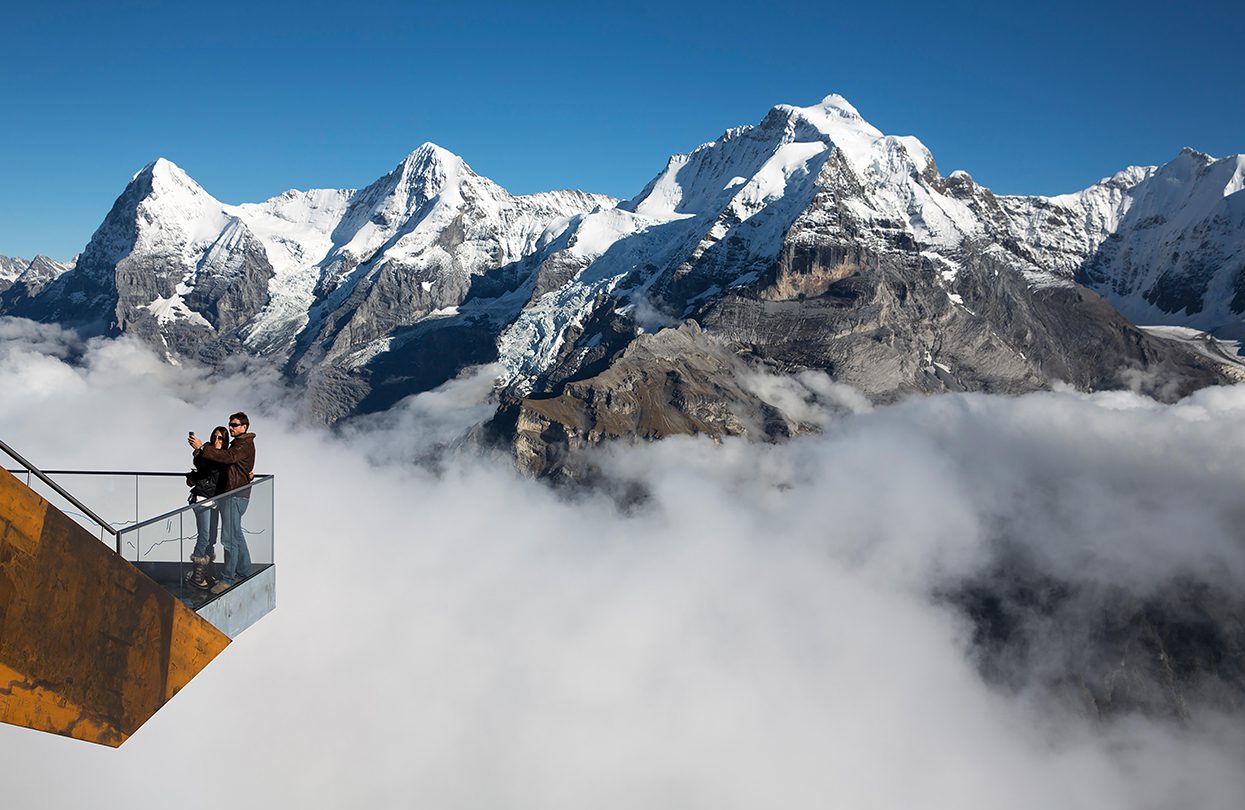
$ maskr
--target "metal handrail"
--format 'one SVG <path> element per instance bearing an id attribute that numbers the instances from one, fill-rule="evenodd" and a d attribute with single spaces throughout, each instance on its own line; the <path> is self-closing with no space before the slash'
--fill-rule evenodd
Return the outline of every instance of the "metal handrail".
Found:
<path id="1" fill-rule="evenodd" d="M 72 495 L 57 484 L 42 471 L 37 468 L 5 443 L 0 440 L 0 450 L 2 450 L 24 467 L 26 471 L 34 475 L 59 495 L 68 501 L 102 528 L 114 536 L 116 543 L 115 547 L 116 553 L 121 554 L 121 543 L 119 531 L 97 515 Z"/>
<path id="2" fill-rule="evenodd" d="M 184 511 L 193 505 L 188 504 L 169 511 L 165 513 L 126 527 L 118 531 L 118 535 L 133 532 L 147 526 L 167 519 Z M 232 490 L 218 494 L 198 503 L 202 505 L 210 501 L 221 499 L 250 488 L 273 478 L 271 474 L 258 475 L 250 482 Z"/>
<path id="3" fill-rule="evenodd" d="M 117 471 L 95 470 L 42 470 L 45 475 L 78 475 L 123 476 L 164 477 L 181 477 L 186 476 L 188 472 L 150 471 Z M 6 469 L 6 471 L 16 474 L 27 470 Z"/>
<path id="4" fill-rule="evenodd" d="M 125 476 L 164 477 L 178 477 L 185 476 L 187 472 L 147 471 L 118 471 L 96 470 L 43 470 L 46 475 L 76 475 Z M 16 473 L 21 471 L 11 469 L 7 472 Z"/>

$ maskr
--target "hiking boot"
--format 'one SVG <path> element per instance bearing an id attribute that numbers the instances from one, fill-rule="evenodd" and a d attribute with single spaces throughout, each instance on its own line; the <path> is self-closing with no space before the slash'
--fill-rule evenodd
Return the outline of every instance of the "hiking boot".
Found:
<path id="1" fill-rule="evenodd" d="M 192 555 L 191 560 L 193 565 L 193 569 L 187 583 L 199 589 L 208 589 L 210 584 L 206 576 L 207 569 L 211 561 L 211 557 L 207 556 L 200 557 Z"/>
<path id="2" fill-rule="evenodd" d="M 219 579 L 210 589 L 210 593 L 214 595 L 218 595 L 228 590 L 231 586 L 231 584 Z"/>

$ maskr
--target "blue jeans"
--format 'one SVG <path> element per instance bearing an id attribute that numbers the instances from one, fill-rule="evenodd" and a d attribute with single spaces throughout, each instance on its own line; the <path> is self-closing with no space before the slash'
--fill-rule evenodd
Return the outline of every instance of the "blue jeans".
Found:
<path id="1" fill-rule="evenodd" d="M 221 543 L 224 550 L 224 562 L 220 577 L 226 584 L 233 584 L 237 579 L 246 577 L 250 574 L 251 560 L 249 550 L 242 528 L 242 517 L 249 505 L 249 498 L 235 496 L 220 501 L 222 517 Z"/>
<path id="2" fill-rule="evenodd" d="M 197 539 L 192 555 L 198 557 L 213 556 L 220 520 L 220 514 L 214 502 L 212 506 L 194 505 L 193 508 L 197 525 Z"/>

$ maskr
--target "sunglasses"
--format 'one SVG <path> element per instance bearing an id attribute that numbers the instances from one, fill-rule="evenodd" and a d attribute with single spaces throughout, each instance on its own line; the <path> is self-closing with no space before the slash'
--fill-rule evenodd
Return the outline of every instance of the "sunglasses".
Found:
<path id="1" fill-rule="evenodd" d="M 227 425 L 232 428 L 235 427 L 240 427 L 244 424 L 243 423 L 237 422 L 231 422 Z"/>

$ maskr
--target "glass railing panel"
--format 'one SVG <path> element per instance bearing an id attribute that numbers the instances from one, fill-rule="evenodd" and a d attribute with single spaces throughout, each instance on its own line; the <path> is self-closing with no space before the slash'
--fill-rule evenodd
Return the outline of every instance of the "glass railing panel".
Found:
<path id="1" fill-rule="evenodd" d="M 193 567 L 190 559 L 202 530 L 205 548 L 214 552 L 215 561 L 210 572 L 218 577 L 225 573 L 224 535 L 237 525 L 249 556 L 251 569 L 236 572 L 239 580 L 275 562 L 274 521 L 274 478 L 263 475 L 248 487 L 191 505 L 187 503 L 188 492 L 182 473 L 67 472 L 50 471 L 48 477 L 119 532 L 114 536 L 47 484 L 23 470 L 13 473 L 56 507 L 110 547 L 117 547 L 123 556 L 195 609 L 211 595 L 186 583 Z"/>
<path id="2" fill-rule="evenodd" d="M 189 488 L 185 483 L 185 475 L 141 475 L 137 477 L 136 498 L 140 520 L 163 514 L 188 504 Z M 193 531 L 192 526 L 187 531 Z"/>
<path id="3" fill-rule="evenodd" d="M 134 525 L 147 518 L 169 512 L 187 503 L 189 492 L 183 473 L 143 473 L 68 471 L 55 470 L 45 474 L 115 529 L 121 530 Z M 15 475 L 62 512 L 110 544 L 114 542 L 111 534 L 101 530 L 92 519 L 37 477 L 25 471 L 14 471 Z"/>
<path id="4" fill-rule="evenodd" d="M 134 475 L 110 475 L 58 474 L 49 477 L 78 500 L 114 527 L 135 524 L 137 520 L 135 497 L 136 481 Z M 86 529 L 94 536 L 99 537 L 110 545 L 114 542 L 111 534 L 102 530 L 98 524 L 73 504 L 35 476 L 24 473 L 17 476 L 54 507 Z"/>
<path id="5" fill-rule="evenodd" d="M 253 484 L 248 493 L 238 493 L 249 495 L 242 511 L 242 529 L 252 563 L 259 565 L 272 564 L 275 560 L 274 535 L 274 478 L 268 477 Z"/>
<path id="6" fill-rule="evenodd" d="M 214 570 L 221 575 L 227 574 L 226 547 L 232 533 L 241 538 L 239 557 L 241 563 L 249 560 L 252 566 L 262 566 L 274 563 L 273 478 L 262 478 L 246 488 L 195 504 L 191 509 L 208 543 L 214 543 L 216 565 Z M 236 571 L 238 578 L 243 578 L 254 571 L 249 569 Z M 190 546 L 194 549 L 193 537 Z"/>
<path id="7" fill-rule="evenodd" d="M 188 574 L 190 557 L 198 547 L 204 556 L 214 555 L 213 573 L 220 577 L 226 575 L 226 543 L 236 533 L 242 538 L 245 553 L 239 553 L 239 563 L 250 561 L 251 567 L 245 570 L 235 569 L 235 579 L 245 578 L 257 568 L 274 563 L 274 522 L 273 479 L 265 476 L 247 488 L 185 506 L 167 514 L 121 529 L 120 537 L 123 556 L 146 570 L 160 564 L 182 562 Z"/>
<path id="8" fill-rule="evenodd" d="M 122 556 L 133 563 L 180 562 L 187 559 L 194 544 L 195 526 L 194 516 L 186 509 L 162 517 L 158 520 L 141 523 L 135 527 L 124 529 L 120 534 Z"/>
<path id="9" fill-rule="evenodd" d="M 187 581 L 193 568 L 189 558 L 195 542 L 196 528 L 195 516 L 187 505 L 173 512 L 123 529 L 118 536 L 122 556 L 176 597 L 194 608 L 188 597 L 199 596 L 201 601 L 208 596 L 191 588 Z"/>

